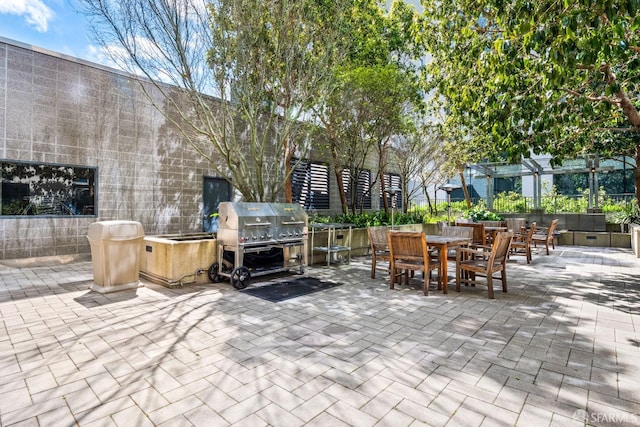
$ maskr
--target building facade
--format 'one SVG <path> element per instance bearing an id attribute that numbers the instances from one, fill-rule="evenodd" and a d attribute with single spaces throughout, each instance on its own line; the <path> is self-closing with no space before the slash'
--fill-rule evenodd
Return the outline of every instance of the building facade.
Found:
<path id="1" fill-rule="evenodd" d="M 184 139 L 175 127 L 151 104 L 141 85 L 152 95 L 158 91 L 149 83 L 142 83 L 135 76 L 85 61 L 0 38 L 0 160 L 2 171 L 2 213 L 0 217 L 0 259 L 11 259 L 91 253 L 86 233 L 91 223 L 102 220 L 133 220 L 141 223 L 146 235 L 197 233 L 210 228 L 210 213 L 217 209 L 217 201 L 235 199 L 227 178 L 215 176 L 214 170 Z M 341 211 L 336 181 L 325 160 L 308 160 L 308 173 L 298 173 L 296 190 L 302 204 L 312 212 L 327 214 Z M 370 209 L 379 209 L 379 184 L 371 190 Z M 315 153 L 316 159 L 328 159 L 321 153 Z M 327 178 L 316 181 L 318 173 Z M 372 164 L 371 177 L 376 174 Z"/>

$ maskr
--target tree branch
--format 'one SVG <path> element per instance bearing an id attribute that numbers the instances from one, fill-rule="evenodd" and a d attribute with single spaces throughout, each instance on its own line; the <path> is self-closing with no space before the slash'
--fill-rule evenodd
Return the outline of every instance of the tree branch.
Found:
<path id="1" fill-rule="evenodd" d="M 593 102 L 606 102 L 613 105 L 620 106 L 620 101 L 617 99 L 604 96 L 587 96 L 577 91 L 567 88 L 561 88 L 561 90 L 569 94 L 586 99 Z"/>
<path id="2" fill-rule="evenodd" d="M 628 127 L 624 128 L 618 127 L 606 127 L 602 128 L 597 128 L 597 130 L 607 131 L 623 133 L 628 132 L 632 132 L 636 130 L 634 127 Z"/>
<path id="3" fill-rule="evenodd" d="M 503 30 L 501 29 L 492 29 L 479 27 L 476 27 L 472 28 L 472 30 L 480 34 L 498 34 L 503 32 Z"/>
<path id="4" fill-rule="evenodd" d="M 627 94 L 621 88 L 615 95 L 618 100 L 616 105 L 620 107 L 625 115 L 637 131 L 640 132 L 640 113 Z M 610 84 L 616 82 L 616 75 L 611 69 L 610 65 L 604 62 L 599 69 L 604 75 L 606 82 Z M 640 180 L 640 175 L 638 177 Z"/>

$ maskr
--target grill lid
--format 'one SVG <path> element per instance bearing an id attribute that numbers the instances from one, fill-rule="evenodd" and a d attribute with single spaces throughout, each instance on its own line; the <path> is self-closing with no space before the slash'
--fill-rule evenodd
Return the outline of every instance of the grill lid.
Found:
<path id="1" fill-rule="evenodd" d="M 218 209 L 219 215 L 219 228 L 239 230 L 252 227 L 270 227 L 276 222 L 275 215 L 269 203 L 239 202 L 221 202 Z"/>
<path id="2" fill-rule="evenodd" d="M 272 203 L 271 205 L 278 221 L 279 226 L 307 226 L 307 215 L 303 208 L 298 204 L 276 203 Z"/>
<path id="3" fill-rule="evenodd" d="M 219 241 L 226 245 L 249 245 L 253 246 L 277 243 L 290 244 L 306 240 L 307 234 L 308 217 L 303 208 L 298 204 L 276 203 L 230 202 L 221 202 L 219 206 L 219 223 L 217 235 Z"/>

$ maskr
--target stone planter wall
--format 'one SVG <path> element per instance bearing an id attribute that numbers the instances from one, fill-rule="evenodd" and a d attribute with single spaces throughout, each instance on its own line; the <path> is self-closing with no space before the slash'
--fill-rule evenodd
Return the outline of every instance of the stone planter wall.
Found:
<path id="1" fill-rule="evenodd" d="M 636 224 L 630 224 L 629 227 L 630 229 L 630 233 L 631 247 L 636 256 L 636 257 L 640 258 L 640 225 Z"/>
<path id="2" fill-rule="evenodd" d="M 561 231 L 556 241 L 558 245 L 579 246 L 606 247 L 632 248 L 631 233 L 609 232 L 592 232 L 570 231 Z"/>
<path id="3" fill-rule="evenodd" d="M 538 226 L 548 227 L 554 219 L 558 219 L 558 230 L 585 231 L 592 232 L 590 231 L 601 232 L 608 231 L 604 214 L 579 214 L 567 213 L 549 214 L 537 213 L 510 214 L 500 214 L 506 217 L 517 217 L 526 218 L 529 223 L 536 221 Z"/>
<path id="4" fill-rule="evenodd" d="M 141 250 L 140 275 L 153 282 L 170 287 L 193 283 L 205 283 L 209 281 L 207 273 L 209 267 L 217 258 L 217 240 L 209 233 L 196 233 L 187 235 L 173 235 L 145 236 Z"/>

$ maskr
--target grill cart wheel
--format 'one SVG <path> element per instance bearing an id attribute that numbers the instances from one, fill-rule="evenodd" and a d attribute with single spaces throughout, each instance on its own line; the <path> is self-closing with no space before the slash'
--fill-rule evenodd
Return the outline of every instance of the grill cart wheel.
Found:
<path id="1" fill-rule="evenodd" d="M 235 289 L 239 289 L 238 290 L 246 288 L 250 280 L 250 276 L 251 276 L 250 272 L 248 268 L 243 266 L 235 268 L 231 273 L 230 278 L 231 283 Z"/>
<path id="2" fill-rule="evenodd" d="M 217 263 L 213 263 L 210 267 L 208 271 L 208 276 L 210 280 L 210 281 L 215 283 L 220 282 L 221 276 L 220 278 L 219 271 L 219 264 Z"/>

